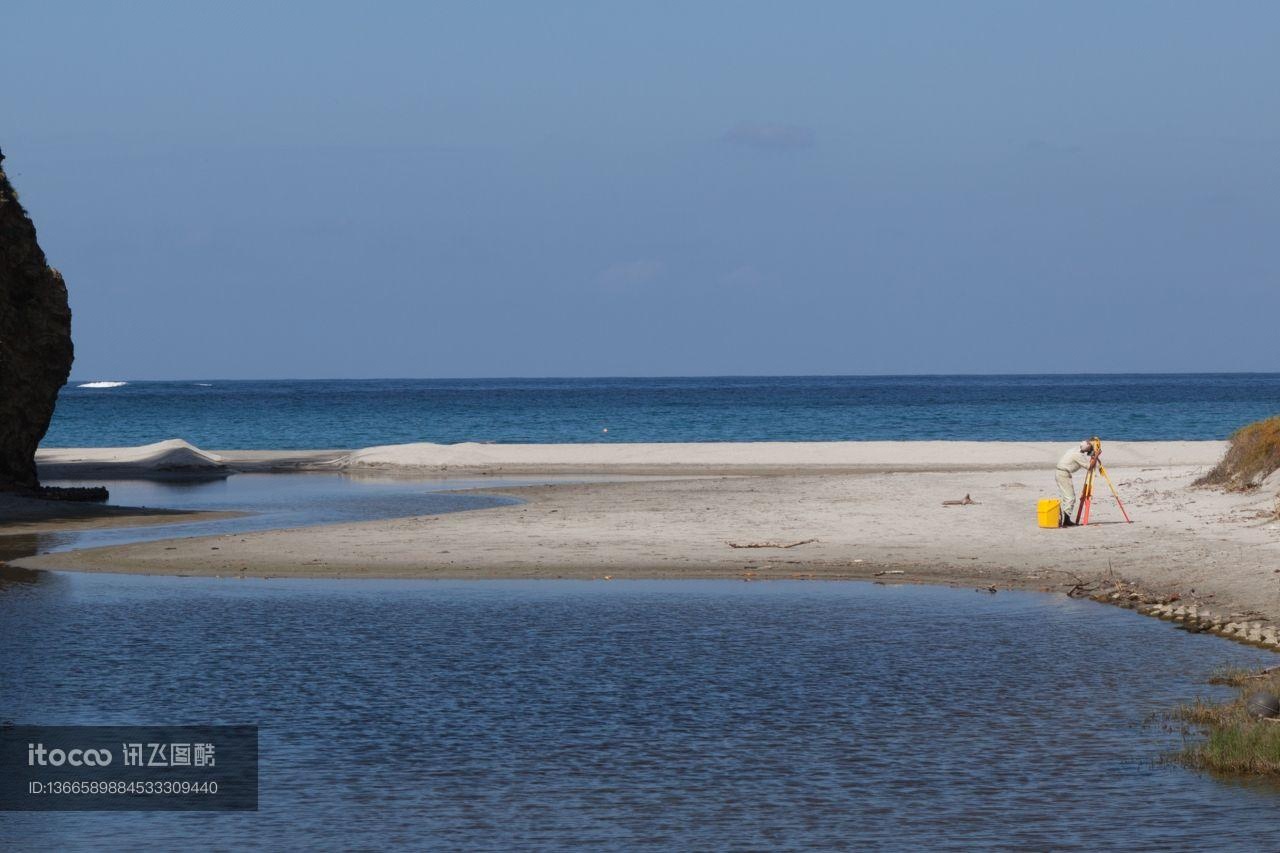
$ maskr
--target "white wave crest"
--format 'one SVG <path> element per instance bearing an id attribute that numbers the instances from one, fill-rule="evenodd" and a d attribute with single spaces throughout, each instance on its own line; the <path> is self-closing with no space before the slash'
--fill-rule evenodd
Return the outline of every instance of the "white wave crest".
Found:
<path id="1" fill-rule="evenodd" d="M 94 382 L 82 383 L 76 387 L 82 388 L 100 389 L 120 387 L 129 384 L 124 381 L 98 381 Z"/>

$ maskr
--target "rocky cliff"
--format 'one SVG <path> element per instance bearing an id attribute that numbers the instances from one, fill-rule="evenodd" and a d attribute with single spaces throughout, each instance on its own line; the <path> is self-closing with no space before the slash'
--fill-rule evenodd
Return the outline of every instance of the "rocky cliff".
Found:
<path id="1" fill-rule="evenodd" d="M 34 454 L 50 423 L 59 389 L 66 381 L 72 364 L 71 317 L 66 286 L 59 272 L 49 267 L 37 240 L 35 228 L 3 170 L 3 155 L 0 151 L 0 491 L 32 490 L 38 486 Z"/>

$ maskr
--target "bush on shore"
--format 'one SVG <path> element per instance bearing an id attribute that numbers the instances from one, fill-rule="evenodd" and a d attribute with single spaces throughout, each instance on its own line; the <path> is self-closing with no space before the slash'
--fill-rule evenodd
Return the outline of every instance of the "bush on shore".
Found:
<path id="1" fill-rule="evenodd" d="M 1223 704 L 1212 704 L 1201 701 L 1180 707 L 1170 715 L 1172 719 L 1191 725 L 1204 736 L 1187 745 L 1177 757 L 1178 761 L 1190 767 L 1229 774 L 1280 777 L 1280 718 L 1258 718 L 1250 713 L 1247 705 L 1248 697 L 1260 690 L 1280 695 L 1280 669 L 1273 669 L 1257 673 L 1232 670 L 1212 679 L 1212 683 L 1227 684 L 1240 688 L 1239 696 Z"/>
<path id="2" fill-rule="evenodd" d="M 1230 490 L 1245 490 L 1257 487 L 1271 474 L 1280 468 L 1280 415 L 1243 426 L 1230 436 L 1228 449 L 1223 458 L 1208 474 L 1196 481 L 1196 485 L 1223 486 Z"/>

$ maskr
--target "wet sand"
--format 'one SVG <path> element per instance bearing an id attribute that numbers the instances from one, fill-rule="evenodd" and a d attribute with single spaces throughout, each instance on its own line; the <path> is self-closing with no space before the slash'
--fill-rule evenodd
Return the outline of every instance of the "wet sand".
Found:
<path id="1" fill-rule="evenodd" d="M 1120 578 L 1231 614 L 1280 620 L 1280 524 L 1274 520 L 1275 496 L 1267 491 L 1241 495 L 1193 488 L 1189 485 L 1221 451 L 1218 442 L 1118 444 L 1108 468 L 1135 523 L 1125 524 L 1109 492 L 1099 492 L 1094 509 L 1096 524 L 1083 529 L 1043 530 L 1035 524 L 1035 501 L 1054 494 L 1052 462 L 1039 459 L 1048 448 L 1026 446 L 1002 456 L 1000 443 L 984 443 L 975 462 L 951 452 L 942 471 L 938 459 L 920 459 L 920 442 L 859 466 L 668 465 L 662 470 L 700 478 L 524 487 L 496 491 L 524 499 L 521 505 L 443 515 L 109 547 L 18 560 L 21 567 L 162 574 L 274 577 L 571 578 L 860 578 L 894 582 L 937 582 L 988 588 L 1068 589 L 1083 579 Z M 635 472 L 634 463 L 595 466 L 594 473 Z M 512 460 L 497 459 L 488 469 L 510 473 Z M 968 494 L 976 504 L 943 506 Z"/>

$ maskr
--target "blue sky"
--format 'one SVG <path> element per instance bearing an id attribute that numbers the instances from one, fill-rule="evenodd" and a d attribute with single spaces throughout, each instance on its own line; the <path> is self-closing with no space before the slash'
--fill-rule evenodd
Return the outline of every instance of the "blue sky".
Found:
<path id="1" fill-rule="evenodd" d="M 0 148 L 52 262 L 66 275 L 74 302 L 78 379 L 932 373 L 1279 370 L 1280 268 L 1280 7 L 1270 2 L 854 3 L 6 3 L 0 74 Z"/>

